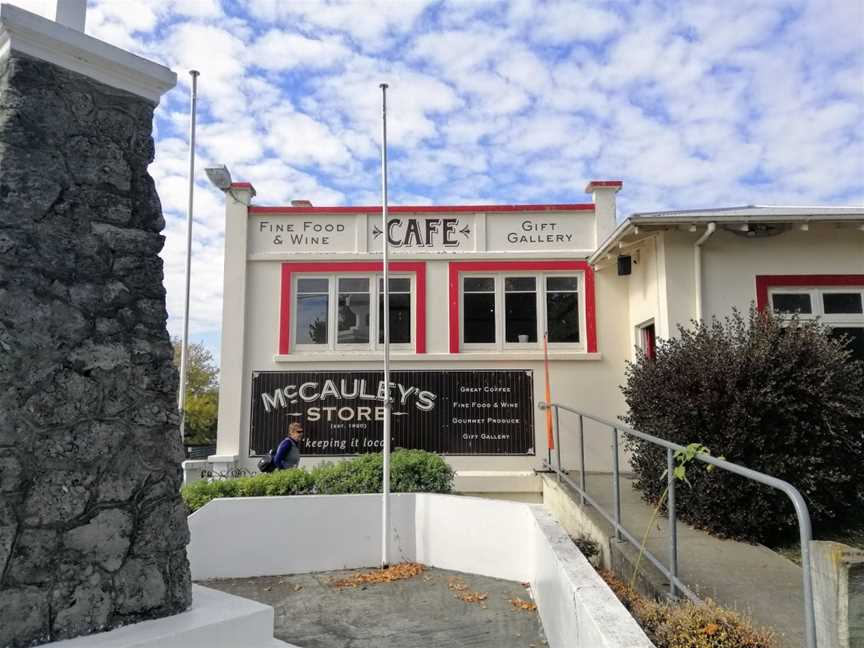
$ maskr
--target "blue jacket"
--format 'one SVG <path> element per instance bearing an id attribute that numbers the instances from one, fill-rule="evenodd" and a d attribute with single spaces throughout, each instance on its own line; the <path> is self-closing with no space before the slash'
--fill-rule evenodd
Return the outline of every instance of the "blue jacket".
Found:
<path id="1" fill-rule="evenodd" d="M 284 469 L 296 467 L 299 464 L 300 456 L 299 448 L 296 442 L 290 437 L 286 437 L 279 445 L 274 456 L 273 462 L 276 469 Z"/>

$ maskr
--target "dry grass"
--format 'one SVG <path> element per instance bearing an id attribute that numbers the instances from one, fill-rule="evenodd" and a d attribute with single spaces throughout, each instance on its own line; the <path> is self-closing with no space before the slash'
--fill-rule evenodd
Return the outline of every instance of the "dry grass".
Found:
<path id="1" fill-rule="evenodd" d="M 749 619 L 735 612 L 723 608 L 708 599 L 703 605 L 690 602 L 676 603 L 659 603 L 641 595 L 606 570 L 599 573 L 616 595 L 633 615 L 658 648 L 780 648 L 775 632 L 753 628 Z"/>

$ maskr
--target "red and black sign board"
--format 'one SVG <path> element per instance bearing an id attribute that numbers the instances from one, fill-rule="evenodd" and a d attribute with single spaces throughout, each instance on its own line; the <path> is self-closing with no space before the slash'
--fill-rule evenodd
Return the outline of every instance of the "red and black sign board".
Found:
<path id="1" fill-rule="evenodd" d="M 530 370 L 442 370 L 438 371 L 392 371 L 390 394 L 392 405 L 391 448 L 421 449 L 442 454 L 478 455 L 534 455 L 533 376 Z M 301 421 L 305 432 L 300 448 L 303 456 L 346 455 L 380 451 L 382 447 L 385 390 L 381 371 L 326 371 L 322 372 L 258 372 L 253 375 L 250 456 L 265 454 L 283 439 L 291 422 Z"/>

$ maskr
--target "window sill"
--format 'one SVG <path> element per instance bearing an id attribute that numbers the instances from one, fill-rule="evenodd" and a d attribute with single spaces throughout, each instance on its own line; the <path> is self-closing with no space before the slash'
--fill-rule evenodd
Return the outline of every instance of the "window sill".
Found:
<path id="1" fill-rule="evenodd" d="M 412 361 L 417 363 L 436 362 L 503 362 L 522 361 L 543 362 L 544 358 L 542 350 L 527 352 L 500 352 L 496 351 L 480 352 L 471 351 L 457 354 L 443 353 L 427 353 L 421 354 L 401 352 L 391 352 L 390 359 L 394 362 Z M 383 353 L 352 353 L 348 352 L 332 353 L 297 353 L 283 355 L 278 354 L 273 357 L 274 363 L 308 363 L 313 362 L 334 363 L 357 362 L 383 362 Z M 602 361 L 602 353 L 550 351 L 548 355 L 550 361 Z"/>

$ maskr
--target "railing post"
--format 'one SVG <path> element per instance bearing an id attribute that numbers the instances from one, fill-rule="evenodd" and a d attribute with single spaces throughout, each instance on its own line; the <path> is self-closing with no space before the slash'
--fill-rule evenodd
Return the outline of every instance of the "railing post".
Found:
<path id="1" fill-rule="evenodd" d="M 580 453 L 580 481 L 582 493 L 580 495 L 581 505 L 585 505 L 586 480 L 585 467 L 584 445 L 583 422 L 583 417 L 580 413 L 578 416 L 578 430 Z"/>
<path id="2" fill-rule="evenodd" d="M 563 470 L 561 464 L 560 428 L 559 415 L 559 408 L 555 405 L 555 418 L 554 422 L 555 428 L 555 442 L 556 452 L 557 472 L 557 476 L 559 483 L 561 480 L 561 471 Z"/>
<path id="3" fill-rule="evenodd" d="M 676 524 L 677 520 L 676 501 L 674 467 L 674 453 L 671 448 L 667 448 L 667 497 L 668 519 L 669 549 L 670 571 L 670 595 L 673 599 L 677 597 L 676 579 L 678 578 L 678 557 L 677 534 Z"/>
<path id="4" fill-rule="evenodd" d="M 621 502 L 620 491 L 619 468 L 619 453 L 618 428 L 612 428 L 613 440 L 613 485 L 615 512 L 615 519 L 616 525 L 615 534 L 618 541 L 622 541 L 622 537 L 620 529 L 621 525 Z"/>

